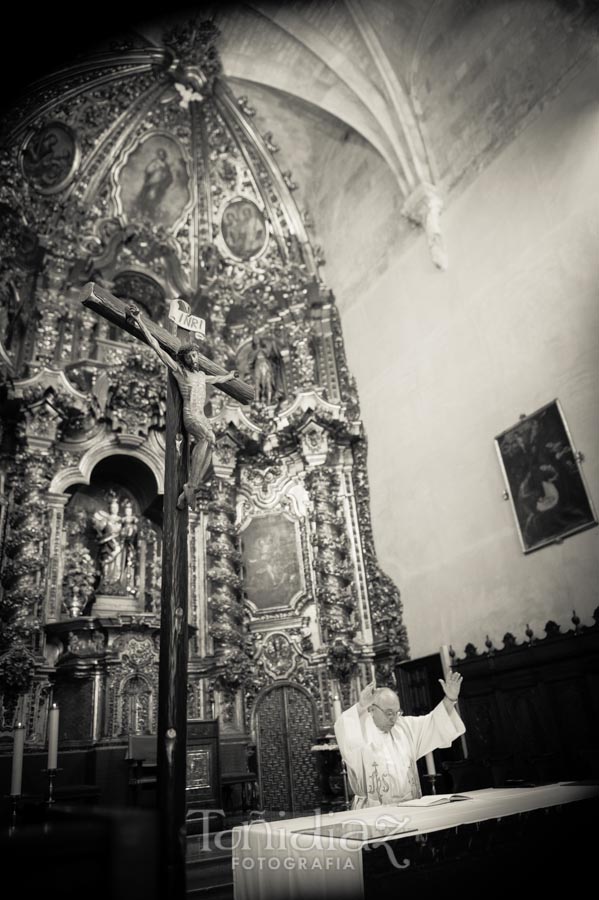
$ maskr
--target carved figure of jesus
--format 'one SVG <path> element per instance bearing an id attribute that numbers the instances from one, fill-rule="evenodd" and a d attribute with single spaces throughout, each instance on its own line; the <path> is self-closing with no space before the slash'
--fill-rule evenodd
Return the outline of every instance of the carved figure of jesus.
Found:
<path id="1" fill-rule="evenodd" d="M 182 346 L 174 359 L 162 349 L 143 321 L 140 310 L 130 304 L 127 308 L 127 316 L 136 322 L 147 342 L 161 360 L 172 372 L 177 382 L 183 405 L 183 420 L 185 429 L 194 440 L 194 445 L 191 454 L 189 477 L 177 502 L 177 507 L 182 510 L 186 501 L 191 509 L 195 505 L 195 492 L 201 485 L 209 468 L 216 439 L 209 420 L 204 411 L 206 399 L 206 384 L 222 384 L 237 377 L 237 373 L 233 371 L 225 375 L 208 376 L 200 367 L 200 354 L 198 349 L 192 344 Z"/>

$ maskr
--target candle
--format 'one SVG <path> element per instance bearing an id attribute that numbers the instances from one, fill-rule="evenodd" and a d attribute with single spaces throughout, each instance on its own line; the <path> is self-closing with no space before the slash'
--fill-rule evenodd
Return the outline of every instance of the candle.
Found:
<path id="1" fill-rule="evenodd" d="M 429 752 L 425 754 L 425 759 L 427 771 L 427 775 L 436 775 L 436 771 L 435 766 L 433 752 Z"/>
<path id="2" fill-rule="evenodd" d="M 25 732 L 24 726 L 19 722 L 14 730 L 13 749 L 12 767 L 11 790 L 10 792 L 13 797 L 21 794 L 22 775 Z"/>
<path id="3" fill-rule="evenodd" d="M 333 722 L 336 722 L 338 718 L 342 715 L 342 708 L 341 703 L 339 698 L 336 694 L 333 699 Z"/>
<path id="4" fill-rule="evenodd" d="M 58 727 L 59 723 L 59 709 L 55 703 L 49 711 L 48 722 L 48 762 L 47 767 L 49 771 L 57 768 Z"/>
<path id="5" fill-rule="evenodd" d="M 450 645 L 441 645 L 440 650 L 440 655 L 443 672 L 443 678 L 447 679 L 448 674 L 452 671 L 452 659 L 450 653 Z M 461 734 L 460 739 L 463 755 L 466 760 L 468 757 L 468 751 L 465 734 Z M 457 703 L 454 710 L 459 714 L 459 707 Z"/>
<path id="6" fill-rule="evenodd" d="M 446 679 L 448 675 L 452 670 L 452 662 L 449 650 L 449 645 L 445 644 L 440 646 L 440 651 L 441 663 L 443 671 L 443 678 Z"/>

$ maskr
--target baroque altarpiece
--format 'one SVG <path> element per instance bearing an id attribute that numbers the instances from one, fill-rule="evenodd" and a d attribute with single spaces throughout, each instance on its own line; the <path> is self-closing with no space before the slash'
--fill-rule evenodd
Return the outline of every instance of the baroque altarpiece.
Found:
<path id="1" fill-rule="evenodd" d="M 156 322 L 166 324 L 170 298 L 180 297 L 207 323 L 202 352 L 255 385 L 255 402 L 246 408 L 214 389 L 207 404 L 217 435 L 212 475 L 199 494 L 189 527 L 190 650 L 187 692 L 190 718 L 220 717 L 221 733 L 256 742 L 266 805 L 284 807 L 285 766 L 295 772 L 294 789 L 306 807 L 316 799 L 310 744 L 330 729 L 335 694 L 347 706 L 367 681 L 389 682 L 396 662 L 408 654 L 398 591 L 377 565 L 371 527 L 364 433 L 355 385 L 347 367 L 339 318 L 332 294 L 320 276 L 321 255 L 312 238 L 307 213 L 297 207 L 291 173 L 280 169 L 273 134 L 260 134 L 247 98 L 234 96 L 221 72 L 214 28 L 208 23 L 188 23 L 166 33 L 161 47 L 136 38 L 121 38 L 35 86 L 6 120 L 1 186 L 3 431 L 1 464 L 2 570 L 0 673 L 2 696 L 0 731 L 7 742 L 17 716 L 26 722 L 28 747 L 44 746 L 49 702 L 60 703 L 62 747 L 118 742 L 128 735 L 156 732 L 165 400 L 165 371 L 152 353 L 81 306 L 81 288 L 89 280 L 134 303 Z"/>

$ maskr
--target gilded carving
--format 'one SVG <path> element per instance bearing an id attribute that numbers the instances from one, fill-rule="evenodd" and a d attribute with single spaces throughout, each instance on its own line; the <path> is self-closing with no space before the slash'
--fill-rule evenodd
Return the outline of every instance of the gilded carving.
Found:
<path id="1" fill-rule="evenodd" d="M 36 668 L 36 656 L 34 652 L 34 636 L 39 628 L 39 617 L 45 596 L 44 573 L 47 568 L 47 540 L 49 533 L 47 521 L 47 488 L 49 481 L 49 458 L 24 450 L 17 456 L 12 474 L 12 500 L 8 517 L 9 532 L 5 541 L 5 557 L 1 575 L 3 594 L 0 610 L 0 689 L 12 693 L 24 693 L 30 685 Z"/>
<path id="2" fill-rule="evenodd" d="M 215 79 L 221 71 L 220 58 L 216 50 L 216 41 L 220 33 L 212 21 L 207 19 L 201 20 L 197 17 L 180 22 L 164 33 L 164 43 L 172 55 L 174 67 L 181 67 L 183 72 L 202 93 L 210 91 Z M 194 76 L 199 77 L 200 81 L 196 84 Z"/>
<path id="3" fill-rule="evenodd" d="M 87 631 L 69 632 L 67 643 L 67 648 L 68 652 L 80 657 L 91 656 L 97 657 L 104 649 L 106 642 L 105 636 L 101 633 L 97 631 L 89 632 Z"/>
<path id="4" fill-rule="evenodd" d="M 186 790 L 211 788 L 210 773 L 211 769 L 210 748 L 206 748 L 198 750 L 188 751 L 186 757 L 187 761 L 186 780 Z"/>
<path id="5" fill-rule="evenodd" d="M 68 520 L 66 527 L 66 533 L 69 538 L 69 544 L 64 563 L 63 574 L 62 597 L 64 606 L 69 616 L 75 618 L 81 616 L 94 594 L 94 590 L 98 577 L 98 567 L 89 550 L 84 544 L 83 535 L 87 523 L 85 514 L 82 510 L 79 514 Z"/>
<path id="6" fill-rule="evenodd" d="M 402 607 L 399 592 L 390 578 L 377 565 L 370 515 L 369 493 L 366 463 L 366 441 L 360 441 L 355 444 L 353 452 L 354 459 L 353 478 L 355 489 L 356 503 L 361 526 L 363 552 L 367 581 L 374 639 L 382 642 L 390 656 L 398 660 L 408 657 L 408 643 L 406 630 L 402 618 Z"/>
<path id="7" fill-rule="evenodd" d="M 209 564 L 207 573 L 210 586 L 208 605 L 211 615 L 211 620 L 208 630 L 213 641 L 216 659 L 218 686 L 226 692 L 235 691 L 245 680 L 252 667 L 244 642 L 243 614 L 241 598 L 240 556 L 236 544 L 234 489 L 228 482 L 215 479 L 209 508 L 208 531 L 210 536 L 208 543 Z"/>
<path id="8" fill-rule="evenodd" d="M 300 430 L 300 437 L 302 453 L 306 462 L 309 466 L 322 465 L 325 463 L 328 453 L 328 433 L 323 427 L 312 421 L 304 428 Z"/>
<path id="9" fill-rule="evenodd" d="M 5 366 L 40 381 L 15 384 L 16 417 L 6 430 L 26 448 L 13 467 L 3 579 L 0 654 L 15 654 L 15 690 L 40 697 L 34 716 L 44 716 L 41 682 L 44 616 L 65 621 L 45 624 L 52 642 L 58 627 L 81 673 L 99 655 L 107 671 L 98 676 L 105 737 L 156 729 L 157 656 L 161 530 L 135 507 L 126 513 L 123 497 L 112 518 L 108 508 L 93 540 L 69 523 L 69 553 L 62 545 L 60 493 L 47 497 L 49 474 L 56 475 L 55 491 L 89 484 L 95 467 L 110 454 L 136 457 L 160 480 L 166 395 L 164 374 L 151 355 L 78 308 L 77 290 L 90 279 L 139 304 L 159 321 L 167 297 L 182 296 L 206 322 L 206 354 L 228 369 L 236 367 L 255 385 L 256 402 L 244 410 L 224 396 L 207 397 L 217 439 L 209 481 L 198 494 L 201 522 L 193 524 L 192 617 L 202 633 L 191 646 L 189 708 L 209 715 L 213 694 L 228 728 L 244 727 L 257 691 L 278 678 L 305 685 L 318 706 L 321 725 L 328 724 L 330 679 L 337 679 L 344 696 L 375 658 L 381 672 L 408 653 L 399 593 L 377 564 L 370 518 L 365 444 L 355 383 L 348 368 L 335 300 L 318 275 L 319 251 L 310 241 L 293 193 L 297 186 L 290 172 L 277 167 L 273 135 L 260 135 L 246 98 L 235 98 L 221 74 L 214 26 L 190 19 L 164 34 L 164 48 L 138 47 L 135 54 L 148 67 L 137 72 L 124 45 L 109 58 L 76 66 L 34 91 L 7 120 L 15 136 L 0 159 L 6 178 L 0 189 L 4 260 L 0 265 L 0 293 L 10 301 L 0 327 Z M 76 628 L 75 619 L 94 613 L 95 591 L 122 590 L 136 610 L 101 619 L 108 638 Z M 48 648 L 46 668 L 63 664 L 57 642 Z M 67 372 L 60 382 L 49 372 Z M 106 550 L 98 559 L 98 539 Z"/>
<path id="10" fill-rule="evenodd" d="M 53 194 L 63 189 L 74 176 L 80 159 L 80 152 L 76 136 L 72 128 L 59 121 L 52 121 L 31 132 L 26 139 L 21 152 L 20 161 L 23 173 L 28 183 L 42 194 Z"/>
<path id="11" fill-rule="evenodd" d="M 101 388 L 106 398 L 105 405 L 105 415 L 114 430 L 136 435 L 147 435 L 151 429 L 163 429 L 165 424 L 166 402 L 166 380 L 164 368 L 148 349 L 137 349 L 128 353 L 124 361 L 101 376 L 102 386 L 96 380 L 96 394 Z"/>
<path id="12" fill-rule="evenodd" d="M 291 643 L 285 634 L 281 633 L 274 633 L 269 635 L 264 642 L 261 653 L 264 661 L 264 667 L 266 672 L 276 678 L 286 678 L 290 676 L 293 670 L 295 663 L 295 655 Z"/>

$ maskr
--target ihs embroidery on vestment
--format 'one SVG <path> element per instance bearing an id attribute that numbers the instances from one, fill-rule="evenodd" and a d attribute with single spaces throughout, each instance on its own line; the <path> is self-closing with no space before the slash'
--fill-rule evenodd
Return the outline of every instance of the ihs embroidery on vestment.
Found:
<path id="1" fill-rule="evenodd" d="M 390 776 L 389 772 L 382 772 L 379 776 L 377 763 L 373 763 L 372 768 L 372 772 L 370 778 L 370 782 L 368 786 L 368 794 L 373 794 L 377 796 L 379 803 L 383 803 L 382 795 L 390 790 L 389 780 Z"/>

